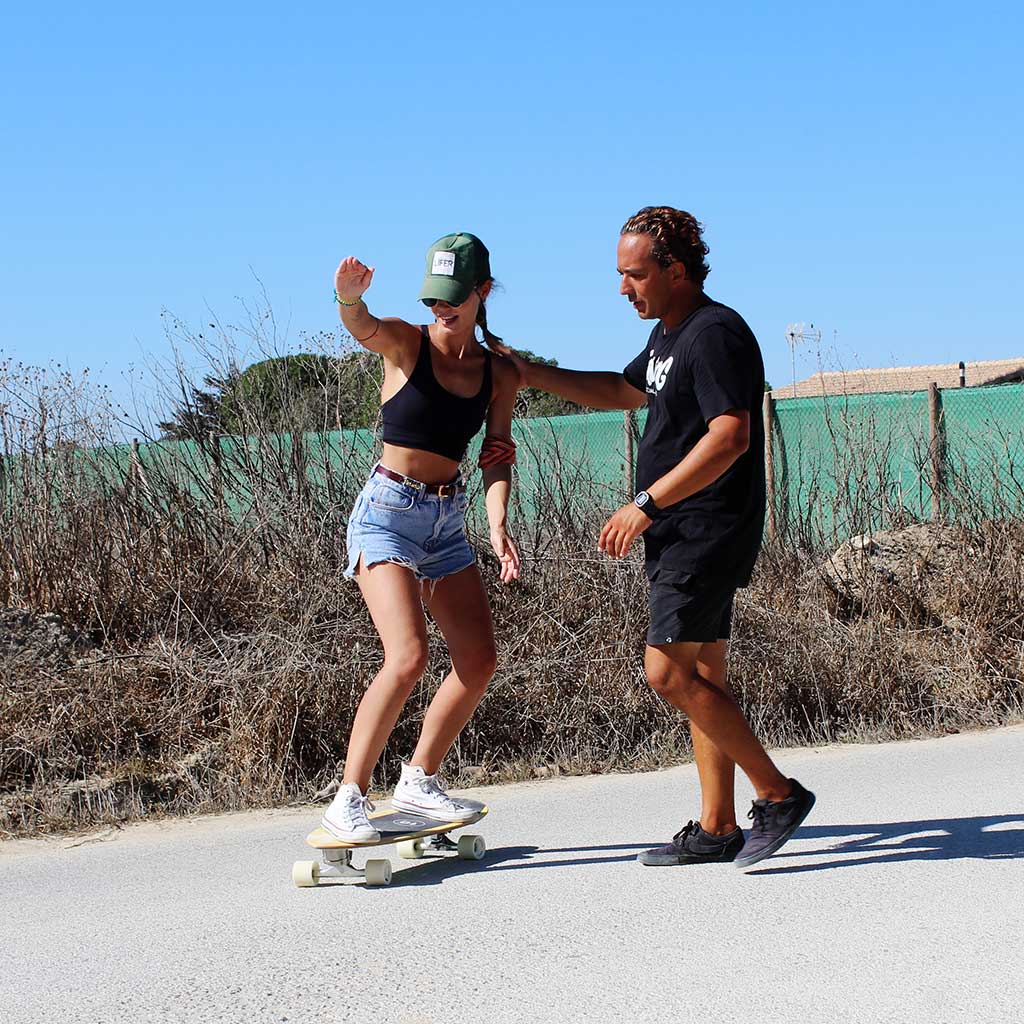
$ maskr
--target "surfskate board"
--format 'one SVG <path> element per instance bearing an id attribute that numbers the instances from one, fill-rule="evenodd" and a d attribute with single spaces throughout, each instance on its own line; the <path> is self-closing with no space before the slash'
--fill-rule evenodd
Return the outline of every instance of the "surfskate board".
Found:
<path id="1" fill-rule="evenodd" d="M 488 813 L 488 807 L 482 804 L 479 810 L 457 822 L 443 821 L 423 814 L 391 809 L 380 810 L 368 815 L 381 838 L 373 843 L 353 843 L 339 840 L 321 827 L 314 829 L 306 838 L 307 844 L 321 853 L 321 861 L 295 861 L 292 872 L 293 883 L 299 887 L 313 887 L 329 882 L 345 883 L 362 882 L 369 887 L 386 886 L 392 882 L 392 863 L 387 859 L 368 859 L 362 868 L 356 868 L 352 862 L 353 851 L 379 846 L 396 845 L 399 857 L 406 859 L 452 856 L 462 860 L 481 860 L 487 851 L 483 836 L 463 834 L 455 841 L 450 838 L 450 833 L 479 821 Z"/>

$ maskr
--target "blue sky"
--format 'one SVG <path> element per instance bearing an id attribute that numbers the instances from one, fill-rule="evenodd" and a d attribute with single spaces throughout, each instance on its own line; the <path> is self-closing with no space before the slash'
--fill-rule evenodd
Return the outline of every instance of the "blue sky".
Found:
<path id="1" fill-rule="evenodd" d="M 509 342 L 584 368 L 620 368 L 642 346 L 647 330 L 617 293 L 615 243 L 621 222 L 642 205 L 664 203 L 689 209 L 705 223 L 712 268 L 707 291 L 742 312 L 761 341 L 769 377 L 778 385 L 791 376 L 783 329 L 792 320 L 814 321 L 843 366 L 868 366 L 1024 356 L 1021 326 L 1022 144 L 1019 6 L 1007 4 L 729 4 L 544 4 L 527 0 L 510 6 L 481 3 L 349 5 L 177 4 L 155 13 L 132 5 L 49 5 L 40 13 L 6 13 L 0 46 L 0 93 L 6 130 L 0 172 L 0 350 L 21 361 L 87 367 L 123 394 L 125 370 L 168 355 L 160 314 L 165 308 L 200 329 L 210 309 L 229 322 L 263 285 L 291 340 L 336 325 L 330 285 L 337 260 L 351 252 L 378 268 L 367 302 L 378 313 L 423 319 L 416 299 L 425 248 L 441 233 L 469 229 L 486 240 L 502 290 L 491 303 L 491 326 Z M 803 354 L 797 376 L 814 371 L 815 357 Z"/>

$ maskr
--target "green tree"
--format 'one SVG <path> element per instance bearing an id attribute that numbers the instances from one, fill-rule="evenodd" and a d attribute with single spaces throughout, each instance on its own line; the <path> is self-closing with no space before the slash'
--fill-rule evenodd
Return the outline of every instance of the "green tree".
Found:
<path id="1" fill-rule="evenodd" d="M 164 438 L 174 440 L 197 439 L 227 434 L 244 435 L 267 431 L 274 433 L 324 431 L 373 427 L 379 414 L 382 361 L 378 355 L 360 349 L 338 357 L 309 353 L 302 353 L 266 359 L 221 377 L 205 375 L 202 387 L 185 387 L 171 418 L 158 424 Z M 584 411 L 582 406 L 538 389 L 528 387 L 518 393 L 515 412 L 520 418 L 558 416 Z M 516 350 L 529 360 L 557 367 L 557 360 L 540 357 L 528 350 Z"/>
<path id="2" fill-rule="evenodd" d="M 247 433 L 258 427 L 273 432 L 327 431 L 372 426 L 379 403 L 380 359 L 370 352 L 352 352 L 340 358 L 306 353 L 274 358 L 255 363 L 242 372 L 232 387 L 223 395 L 222 408 L 224 421 L 230 433 Z"/>
<path id="3" fill-rule="evenodd" d="M 159 422 L 158 427 L 164 440 L 185 440 L 218 436 L 228 432 L 225 426 L 222 406 L 224 394 L 231 386 L 228 380 L 207 374 L 203 379 L 205 389 L 185 384 L 182 389 L 182 399 L 175 408 L 170 420 Z"/>
<path id="4" fill-rule="evenodd" d="M 223 378 L 205 376 L 202 387 L 188 387 L 170 419 L 159 424 L 163 437 L 177 440 L 225 434 L 241 435 L 267 431 L 274 433 L 328 431 L 374 426 L 379 406 L 381 367 L 379 356 L 358 350 L 338 357 L 307 353 L 272 358 L 255 363 L 242 371 Z"/>

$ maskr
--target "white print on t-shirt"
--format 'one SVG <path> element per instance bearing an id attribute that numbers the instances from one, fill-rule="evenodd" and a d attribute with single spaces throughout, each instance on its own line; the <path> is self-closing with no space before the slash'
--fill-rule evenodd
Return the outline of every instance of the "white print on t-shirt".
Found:
<path id="1" fill-rule="evenodd" d="M 434 253 L 431 273 L 435 275 L 454 276 L 455 268 L 455 253 L 448 251 L 439 251 Z"/>
<path id="2" fill-rule="evenodd" d="M 646 376 L 647 389 L 660 393 L 666 382 L 668 373 L 672 365 L 674 357 L 670 356 L 663 360 L 657 360 L 651 351 Z"/>

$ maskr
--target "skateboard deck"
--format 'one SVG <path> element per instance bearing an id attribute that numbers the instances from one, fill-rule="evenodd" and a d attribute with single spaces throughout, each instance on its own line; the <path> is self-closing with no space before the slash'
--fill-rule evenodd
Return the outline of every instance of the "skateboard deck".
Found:
<path id="1" fill-rule="evenodd" d="M 488 812 L 487 806 L 481 806 L 480 810 L 457 822 L 445 821 L 423 814 L 398 810 L 379 810 L 370 814 L 369 819 L 382 837 L 373 843 L 356 843 L 339 840 L 321 826 L 315 829 L 307 836 L 306 843 L 316 849 L 355 849 L 365 847 L 388 845 L 432 835 L 446 833 L 481 820 Z"/>
<path id="2" fill-rule="evenodd" d="M 353 867 L 352 858 L 353 850 L 397 844 L 399 856 L 405 859 L 418 859 L 429 856 L 454 855 L 463 860 L 478 860 L 484 857 L 486 846 L 482 836 L 463 834 L 456 843 L 449 838 L 450 833 L 481 820 L 489 811 L 485 804 L 480 809 L 458 822 L 444 821 L 423 814 L 391 809 L 377 811 L 368 816 L 381 837 L 373 843 L 356 843 L 340 840 L 321 827 L 314 829 L 306 838 L 307 844 L 321 852 L 323 863 L 312 861 L 296 861 L 293 867 L 292 877 L 295 885 L 301 887 L 317 886 L 329 880 L 344 882 L 362 881 L 369 886 L 382 886 L 390 884 L 392 876 L 390 860 L 367 860 L 363 868 Z"/>

